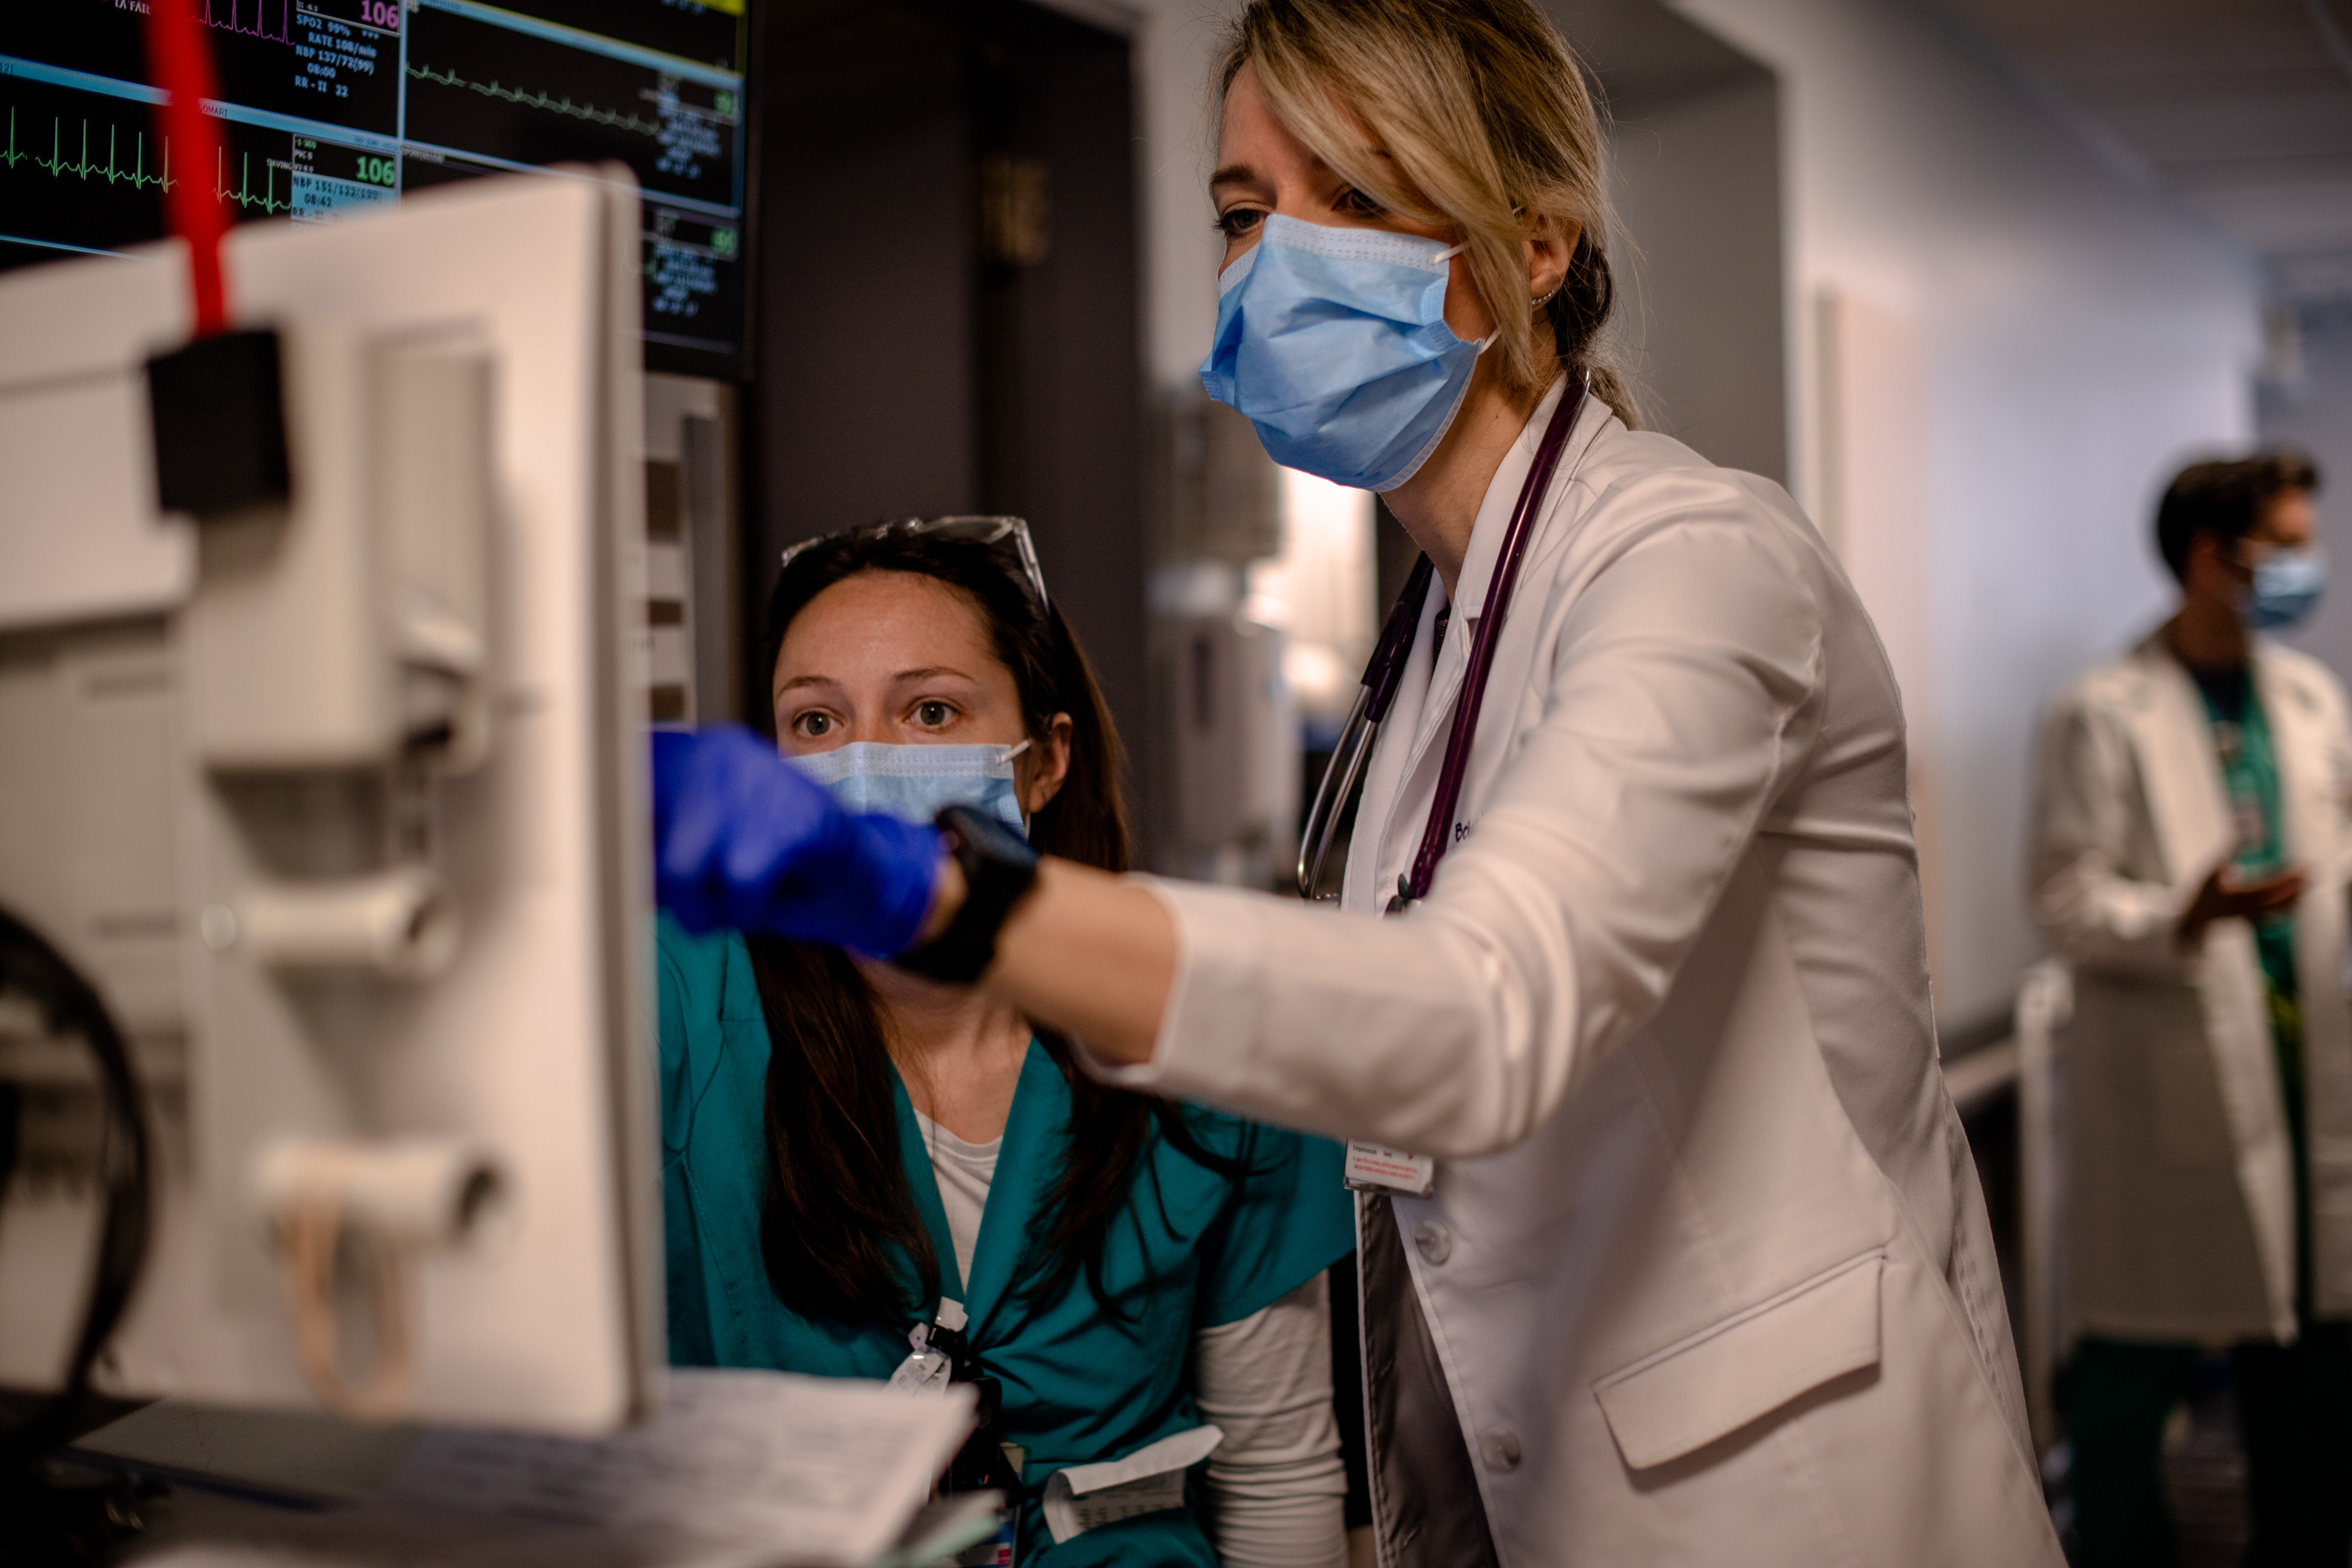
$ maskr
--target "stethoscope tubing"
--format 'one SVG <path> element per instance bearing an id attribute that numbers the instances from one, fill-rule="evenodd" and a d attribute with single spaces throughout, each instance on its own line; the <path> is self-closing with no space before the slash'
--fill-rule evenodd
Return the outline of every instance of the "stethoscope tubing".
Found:
<path id="1" fill-rule="evenodd" d="M 1500 632 L 1538 515 L 1589 390 L 1589 379 L 1580 374 L 1564 392 L 1542 439 L 1506 531 L 1500 559 L 1486 598 L 1493 609 L 1479 620 L 1428 823 L 1412 868 L 1390 907 L 1393 913 L 1424 897 L 1450 839 L 1451 821 L 1466 774 L 1467 760 Z M 1339 818 L 1365 768 L 1380 726 L 1392 705 L 1417 632 L 1433 569 L 1425 553 L 1418 559 L 1366 667 L 1360 693 L 1345 724 L 1312 803 L 1295 872 L 1301 897 L 1313 900 Z"/>
<path id="2" fill-rule="evenodd" d="M 1510 519 L 1469 653 L 1462 699 L 1456 708 L 1430 817 L 1406 886 L 1401 890 L 1399 909 L 1418 902 L 1427 894 L 1438 863 L 1450 846 L 1454 816 L 1466 777 L 1468 760 L 1496 653 L 1529 541 L 1569 435 L 1583 406 L 1589 379 L 1580 375 L 1571 379 L 1545 432 Z"/>
<path id="3" fill-rule="evenodd" d="M 1301 897 L 1313 901 L 1339 818 L 1368 760 L 1370 746 L 1395 699 L 1434 570 L 1425 554 L 1418 558 L 1391 612 L 1363 674 L 1359 695 L 1349 715 L 1310 806 L 1307 833 L 1303 835 L 1296 872 Z"/>
<path id="4" fill-rule="evenodd" d="M 1308 814 L 1306 835 L 1301 838 L 1295 873 L 1300 897 L 1312 901 L 1344 802 L 1352 792 L 1369 758 L 1370 742 L 1378 727 L 1369 715 L 1372 692 L 1369 685 L 1361 688 L 1344 724 L 1330 760 L 1322 774 Z"/>

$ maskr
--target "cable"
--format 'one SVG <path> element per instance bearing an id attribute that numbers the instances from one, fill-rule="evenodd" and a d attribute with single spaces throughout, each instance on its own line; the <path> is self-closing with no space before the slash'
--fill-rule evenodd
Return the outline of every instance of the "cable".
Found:
<path id="1" fill-rule="evenodd" d="M 89 1393 L 95 1364 L 127 1308 L 145 1263 L 152 1221 L 152 1153 L 141 1088 L 127 1044 L 98 994 L 74 967 L 34 930 L 0 909 L 0 993 L 20 993 L 35 1004 L 52 1035 L 79 1037 L 94 1058 L 109 1127 L 99 1155 L 104 1200 L 91 1283 L 61 1390 L 12 1431 L 0 1433 L 0 1487 L 5 1487 L 69 1435 Z"/>
<path id="2" fill-rule="evenodd" d="M 210 42 L 190 0 L 150 0 L 146 32 L 152 78 L 165 95 L 157 113 L 160 134 L 186 149 L 185 165 L 198 172 L 217 167 L 222 141 L 217 123 L 201 106 L 217 91 Z M 200 177 L 177 180 L 165 192 L 173 231 L 188 245 L 194 337 L 208 336 L 226 329 L 228 305 L 221 259 L 221 242 L 229 222 L 215 183 Z"/>

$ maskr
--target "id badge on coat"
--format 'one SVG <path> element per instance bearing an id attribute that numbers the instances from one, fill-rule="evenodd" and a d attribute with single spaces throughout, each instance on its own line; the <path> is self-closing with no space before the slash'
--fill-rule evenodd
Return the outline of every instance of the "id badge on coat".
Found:
<path id="1" fill-rule="evenodd" d="M 1433 1185 L 1434 1163 L 1433 1156 L 1416 1155 L 1359 1140 L 1350 1140 L 1347 1146 L 1343 1176 L 1344 1185 L 1353 1190 L 1388 1190 L 1425 1197 Z"/>

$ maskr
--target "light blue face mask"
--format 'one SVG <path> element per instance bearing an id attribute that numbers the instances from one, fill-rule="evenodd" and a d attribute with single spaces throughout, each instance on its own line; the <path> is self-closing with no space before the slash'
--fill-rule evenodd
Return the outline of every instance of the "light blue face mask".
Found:
<path id="1" fill-rule="evenodd" d="M 1384 493 L 1409 479 L 1435 447 L 1462 402 L 1477 359 L 1488 342 L 1462 341 L 1443 319 L 1450 258 L 1462 247 L 1386 231 L 1324 226 L 1268 214 L 1256 246 L 1229 266 L 1222 277 L 1214 341 L 1200 373 L 1208 395 L 1249 417 L 1275 462 L 1342 485 Z"/>
<path id="2" fill-rule="evenodd" d="M 1025 740 L 1018 745 L 904 745 L 855 742 L 828 752 L 789 758 L 804 774 L 826 787 L 845 807 L 860 811 L 882 812 L 929 825 L 946 806 L 961 804 L 995 815 L 1025 836 L 1027 825 L 1014 779 L 1014 760 L 1030 746 Z"/>
<path id="3" fill-rule="evenodd" d="M 2251 629 L 2264 630 L 2292 626 L 2305 621 L 2315 607 L 2326 584 L 2326 557 L 2315 548 L 2270 549 L 2254 565 L 2252 584 L 2243 610 L 2244 623 Z"/>

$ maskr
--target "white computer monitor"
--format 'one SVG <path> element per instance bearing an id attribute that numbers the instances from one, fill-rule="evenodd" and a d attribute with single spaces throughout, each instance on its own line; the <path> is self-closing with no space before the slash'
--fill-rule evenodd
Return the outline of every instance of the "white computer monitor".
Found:
<path id="1" fill-rule="evenodd" d="M 234 317 L 280 329 L 293 495 L 285 508 L 198 519 L 159 511 L 145 361 L 188 335 L 185 262 L 176 244 L 0 277 L 0 908 L 39 932 L 95 988 L 133 1046 L 158 1148 L 157 1221 L 144 1278 L 98 1375 L 102 1392 L 565 1431 L 606 1429 L 644 1409 L 663 1345 L 643 772 L 645 691 L 623 627 L 643 533 L 637 199 L 623 170 L 457 185 L 347 223 L 239 227 L 225 253 Z M 54 1170 L 23 1159 L 0 1207 L 0 1386 L 54 1387 L 84 1301 L 97 1195 L 63 1155 Z M 79 1068 L 0 1006 L 0 1071 L 51 1085 L 26 1103 L 70 1109 Z M 385 1344 L 388 1278 L 406 1349 Z"/>

